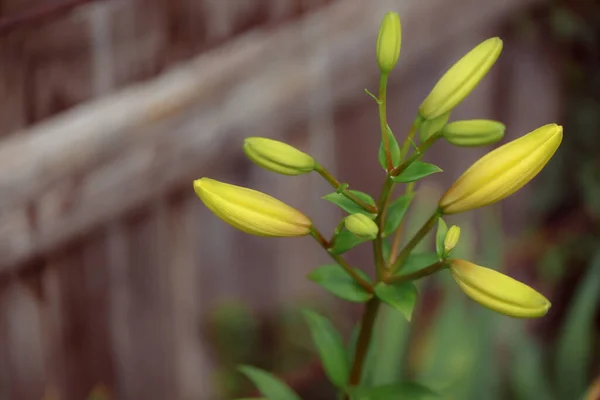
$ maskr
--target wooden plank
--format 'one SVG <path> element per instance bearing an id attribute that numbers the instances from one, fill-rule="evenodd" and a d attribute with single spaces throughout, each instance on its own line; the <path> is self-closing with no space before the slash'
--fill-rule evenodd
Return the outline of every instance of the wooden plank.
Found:
<path id="1" fill-rule="evenodd" d="M 0 146 L 0 225 L 20 212 L 23 207 L 36 202 L 60 183 L 79 175 L 82 180 L 68 196 L 78 200 L 56 218 L 41 227 L 21 222 L 0 238 L 0 268 L 11 266 L 49 249 L 174 188 L 189 185 L 190 180 L 217 154 L 222 158 L 226 144 L 238 142 L 246 124 L 259 121 L 268 121 L 263 128 L 270 130 L 270 124 L 284 124 L 288 126 L 305 117 L 309 107 L 307 96 L 317 93 L 321 75 L 333 70 L 338 80 L 332 87 L 329 101 L 334 104 L 350 101 L 364 88 L 367 79 L 376 72 L 372 60 L 375 29 L 383 12 L 392 5 L 405 16 L 405 37 L 420 38 L 405 44 L 403 51 L 404 70 L 409 68 L 441 42 L 439 38 L 449 38 L 463 31 L 500 20 L 508 12 L 524 5 L 523 1 L 482 2 L 474 0 L 462 0 L 449 6 L 444 0 L 430 0 L 417 3 L 397 2 L 370 3 L 359 0 L 346 0 L 337 2 L 300 22 L 271 31 L 258 31 L 247 34 L 168 73 L 154 81 L 90 103 L 33 128 L 24 135 L 9 136 Z M 327 48 L 334 49 L 319 68 L 305 68 L 306 59 L 315 56 L 313 41 L 327 41 Z M 442 14 L 445 22 L 437 24 L 435 36 L 429 34 L 422 18 Z M 8 245 L 13 235 L 28 238 L 17 246 Z M 277 57 L 284 48 L 289 57 Z"/>

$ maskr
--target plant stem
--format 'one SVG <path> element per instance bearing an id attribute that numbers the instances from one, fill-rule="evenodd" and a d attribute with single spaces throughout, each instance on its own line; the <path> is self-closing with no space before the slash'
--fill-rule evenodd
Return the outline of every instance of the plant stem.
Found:
<path id="1" fill-rule="evenodd" d="M 391 152 L 389 139 L 387 131 L 386 99 L 387 97 L 386 93 L 387 87 L 388 75 L 383 73 L 380 75 L 379 88 L 379 92 L 378 103 L 380 123 L 381 127 L 382 139 L 384 146 L 387 170 L 388 172 L 394 168 L 393 161 L 391 156 Z"/>
<path id="2" fill-rule="evenodd" d="M 422 269 L 409 274 L 393 276 L 386 278 L 385 282 L 390 284 L 403 282 L 412 281 L 428 276 L 437 272 L 447 267 L 446 261 L 439 261 Z"/>
<path id="3" fill-rule="evenodd" d="M 364 312 L 362 317 L 361 326 L 356 348 L 355 355 L 349 379 L 349 386 L 354 386 L 360 384 L 363 368 L 370 344 L 376 318 L 380 303 L 379 299 L 375 297 L 366 303 Z"/>
<path id="4" fill-rule="evenodd" d="M 442 211 L 438 208 L 432 215 L 424 224 L 421 228 L 401 251 L 395 261 L 391 267 L 391 275 L 394 275 L 403 264 L 410 253 L 416 246 L 429 232 L 435 225 Z"/>
<path id="5" fill-rule="evenodd" d="M 423 153 L 441 137 L 437 134 L 433 134 L 435 135 L 430 136 L 426 141 L 419 145 L 414 153 L 409 158 L 405 160 L 397 167 L 391 170 L 389 173 L 392 176 L 397 176 L 400 174 L 409 166 L 415 161 L 422 157 Z M 413 128 L 415 126 L 413 123 Z"/>
<path id="6" fill-rule="evenodd" d="M 338 255 L 334 254 L 330 252 L 330 244 L 317 229 L 313 226 L 311 230 L 311 235 L 327 252 L 355 281 L 369 293 L 373 293 L 373 289 L 370 283 L 361 277 L 343 258 Z"/>
<path id="7" fill-rule="evenodd" d="M 421 122 L 421 118 L 417 117 L 412 124 L 408 134 L 403 143 L 400 154 L 401 155 L 401 159 L 405 159 L 404 158 L 408 152 L 409 149 L 413 139 L 416 134 L 417 130 L 419 127 Z"/>
<path id="8" fill-rule="evenodd" d="M 341 194 L 358 205 L 366 211 L 370 213 L 376 214 L 378 212 L 378 208 L 365 202 L 351 192 L 345 187 L 341 192 Z M 317 164 L 315 167 L 315 171 L 319 173 L 331 186 L 338 190 L 342 187 L 342 184 L 338 181 L 321 165 Z"/>
<path id="9" fill-rule="evenodd" d="M 389 176 L 386 176 L 386 180 L 382 188 L 382 190 L 378 200 L 377 206 L 380 211 L 375 220 L 375 222 L 379 229 L 377 236 L 373 242 L 373 249 L 377 278 L 378 281 L 382 280 L 385 274 L 384 271 L 387 265 L 383 257 L 382 238 L 385 220 L 385 216 L 391 193 L 395 184 L 390 178 Z"/>
<path id="10" fill-rule="evenodd" d="M 390 252 L 388 263 L 390 265 L 392 265 L 396 259 L 397 253 L 398 252 L 402 237 L 402 233 L 405 221 L 405 217 L 406 213 L 402 218 L 395 233 Z M 414 190 L 415 182 L 409 182 L 406 187 L 405 194 L 414 194 Z M 412 202 L 412 197 L 410 201 Z"/>

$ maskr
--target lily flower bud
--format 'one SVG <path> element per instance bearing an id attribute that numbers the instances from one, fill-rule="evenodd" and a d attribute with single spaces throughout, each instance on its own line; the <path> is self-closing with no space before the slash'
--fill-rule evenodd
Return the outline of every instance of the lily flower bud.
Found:
<path id="1" fill-rule="evenodd" d="M 446 257 L 450 254 L 457 244 L 459 240 L 461 231 L 459 226 L 454 225 L 451 226 L 446 234 L 444 241 L 444 254 Z"/>
<path id="2" fill-rule="evenodd" d="M 421 105 L 419 111 L 422 118 L 427 119 L 433 119 L 450 111 L 465 99 L 483 78 L 494 64 L 501 52 L 503 45 L 501 38 L 494 37 L 486 40 L 478 45 L 470 51 L 451 67 L 441 78 Z"/>
<path id="3" fill-rule="evenodd" d="M 259 236 L 276 237 L 286 237 L 303 236 L 310 233 L 312 225 L 310 219 L 297 210 L 278 200 L 261 192 L 246 188 L 221 182 L 207 178 L 202 178 L 194 181 L 194 189 L 197 195 L 212 212 L 221 219 L 234 227 L 247 233 Z"/>
<path id="4" fill-rule="evenodd" d="M 399 15 L 394 12 L 387 12 L 384 17 L 380 26 L 377 42 L 377 50 L 376 52 L 377 60 L 381 73 L 387 74 L 393 70 L 399 58 L 401 43 L 401 25 Z"/>
<path id="5" fill-rule="evenodd" d="M 467 211 L 497 202 L 513 194 L 534 178 L 548 162 L 559 146 L 562 140 L 562 127 L 555 124 L 549 124 L 539 128 L 488 153 L 472 165 L 450 188 L 441 199 L 439 204 L 443 214 L 452 214 Z"/>
<path id="6" fill-rule="evenodd" d="M 450 270 L 454 279 L 465 294 L 475 301 L 487 308 L 506 315 L 519 318 L 535 318 L 543 316 L 548 312 L 551 304 L 544 296 L 528 286 L 510 277 L 491 269 L 479 266 L 464 260 L 451 260 Z"/>
<path id="7" fill-rule="evenodd" d="M 346 229 L 354 234 L 359 237 L 365 239 L 375 239 L 378 233 L 378 226 L 372 219 L 365 215 L 360 213 L 356 213 L 349 216 L 345 218 L 345 225 Z"/>
<path id="8" fill-rule="evenodd" d="M 505 126 L 501 123 L 497 121 L 487 120 L 482 119 L 480 120 L 471 120 L 457 121 L 447 124 L 442 130 L 443 137 L 450 143 L 457 146 L 466 147 L 484 146 L 498 142 L 504 136 Z"/>
<path id="9" fill-rule="evenodd" d="M 285 175 L 298 175 L 310 172 L 314 170 L 316 163 L 313 157 L 285 143 L 267 138 L 255 137 L 245 138 L 243 149 L 248 158 L 256 164 L 268 170 Z"/>

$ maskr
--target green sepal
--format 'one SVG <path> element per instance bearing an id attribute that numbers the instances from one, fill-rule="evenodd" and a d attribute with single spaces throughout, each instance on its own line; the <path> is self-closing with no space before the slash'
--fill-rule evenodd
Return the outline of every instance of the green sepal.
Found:
<path id="1" fill-rule="evenodd" d="M 350 214 L 361 213 L 369 216 L 375 218 L 376 215 L 365 210 L 360 206 L 349 199 L 341 193 L 334 192 L 327 194 L 322 198 L 336 205 L 345 211 Z M 349 190 L 349 192 L 353 194 L 366 203 L 372 206 L 376 206 L 374 199 L 366 193 L 360 191 L 354 190 Z"/>
<path id="2" fill-rule="evenodd" d="M 367 291 L 361 286 L 338 264 L 326 264 L 315 269 L 308 274 L 308 279 L 316 283 L 329 292 L 342 299 L 353 302 L 365 302 L 371 299 L 374 295 Z M 358 268 L 353 268 L 355 272 L 368 282 L 371 281 L 368 275 Z"/>
<path id="3" fill-rule="evenodd" d="M 391 284 L 387 284 L 383 282 L 379 282 L 374 288 L 376 296 L 381 300 L 403 314 L 408 321 L 410 321 L 412 317 L 412 313 L 417 299 L 417 290 L 415 286 L 412 282 L 403 282 Z"/>
<path id="4" fill-rule="evenodd" d="M 346 348 L 343 343 L 341 336 L 330 321 L 325 317 L 311 310 L 305 309 L 302 312 L 311 332 L 311 336 L 319 354 L 325 372 L 329 379 L 336 387 L 341 388 L 345 387 L 347 383 L 350 371 L 350 364 L 347 358 Z"/>
<path id="5" fill-rule="evenodd" d="M 442 169 L 435 165 L 419 161 L 414 161 L 401 173 L 397 176 L 391 178 L 396 182 L 401 183 L 407 183 L 416 181 L 435 173 L 442 172 Z"/>
<path id="6" fill-rule="evenodd" d="M 400 164 L 401 158 L 401 150 L 399 145 L 392 131 L 388 124 L 387 129 L 387 133 L 389 141 L 390 147 L 390 151 L 392 159 L 392 163 L 395 168 Z M 382 139 L 380 146 L 378 156 L 379 162 L 383 169 L 387 171 L 387 167 L 385 149 L 384 144 Z"/>
<path id="7" fill-rule="evenodd" d="M 407 193 L 394 200 L 388 207 L 386 215 L 386 219 L 384 225 L 383 238 L 393 233 L 399 226 L 401 221 L 409 207 L 414 195 L 413 193 Z"/>
<path id="8" fill-rule="evenodd" d="M 281 380 L 268 372 L 258 368 L 246 365 L 238 366 L 238 370 L 254 383 L 261 393 L 269 399 L 288 400 L 302 400 L 299 396 Z"/>
<path id="9" fill-rule="evenodd" d="M 447 225 L 443 219 L 444 218 L 438 217 L 438 224 L 436 234 L 436 252 L 439 259 L 442 259 L 444 255 L 444 243 L 446 235 L 447 235 L 448 229 Z"/>

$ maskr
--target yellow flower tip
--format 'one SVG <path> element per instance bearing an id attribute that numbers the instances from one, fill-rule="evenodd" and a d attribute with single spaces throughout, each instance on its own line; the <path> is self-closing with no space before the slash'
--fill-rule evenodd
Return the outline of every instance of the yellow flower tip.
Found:
<path id="1" fill-rule="evenodd" d="M 374 239 L 377 235 L 378 231 L 378 227 L 376 223 L 370 218 L 363 214 L 357 213 L 346 217 L 345 221 L 345 225 L 346 229 L 354 234 L 359 237 L 365 239 Z"/>
<path id="2" fill-rule="evenodd" d="M 433 119 L 450 111 L 465 99 L 483 78 L 494 64 L 502 51 L 503 43 L 500 38 L 496 37 L 485 40 L 470 51 L 451 67 L 440 79 L 436 84 L 430 93 L 420 106 L 419 113 L 425 119 Z"/>
<path id="3" fill-rule="evenodd" d="M 377 47 L 376 51 L 377 61 L 381 72 L 387 74 L 392 71 L 398 61 L 401 47 L 401 25 L 399 15 L 394 12 L 387 12 L 384 17 L 380 26 L 377 42 Z"/>
<path id="4" fill-rule="evenodd" d="M 450 266 L 451 273 L 455 281 L 466 295 L 483 306 L 497 312 L 516 318 L 536 318 L 544 316 L 552 305 L 547 298 L 530 287 L 510 277 L 488 268 L 482 267 L 464 260 L 452 260 Z"/>
<path id="5" fill-rule="evenodd" d="M 303 236 L 310 233 L 312 225 L 310 219 L 297 210 L 278 200 L 261 192 L 246 188 L 221 182 L 208 178 L 203 178 L 193 181 L 194 191 L 206 206 L 219 218 L 236 228 L 250 234 L 269 237 L 288 237 Z"/>
<path id="6" fill-rule="evenodd" d="M 461 231 L 459 226 L 453 225 L 449 229 L 444 240 L 444 252 L 447 256 L 454 249 L 458 242 L 460 237 L 460 233 Z"/>
<path id="7" fill-rule="evenodd" d="M 440 200 L 440 208 L 444 214 L 452 214 L 467 211 L 497 202 L 513 194 L 534 178 L 549 161 L 558 148 L 562 140 L 562 127 L 555 124 L 549 124 L 539 128 L 488 153 L 472 165 L 450 188 Z"/>
<path id="8" fill-rule="evenodd" d="M 308 173 L 314 170 L 316 164 L 313 157 L 285 143 L 268 138 L 256 137 L 249 137 L 244 140 L 243 150 L 250 160 L 261 167 L 271 171 L 285 175 L 298 175 Z"/>

